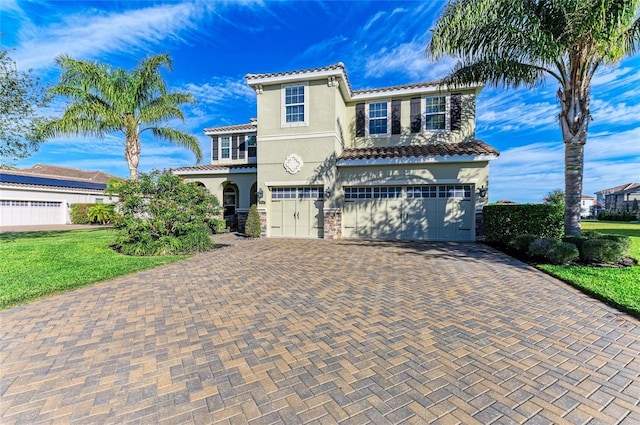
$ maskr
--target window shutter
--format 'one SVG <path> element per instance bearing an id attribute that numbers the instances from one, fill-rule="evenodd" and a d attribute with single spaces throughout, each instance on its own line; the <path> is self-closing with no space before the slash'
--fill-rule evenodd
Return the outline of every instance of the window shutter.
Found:
<path id="1" fill-rule="evenodd" d="M 365 103 L 357 103 L 356 106 L 356 137 L 365 137 Z"/>
<path id="2" fill-rule="evenodd" d="M 238 159 L 238 137 L 237 135 L 233 135 L 232 138 L 232 159 Z"/>
<path id="3" fill-rule="evenodd" d="M 219 139 L 218 136 L 212 136 L 212 160 L 216 161 L 217 160 L 219 159 L 218 148 L 219 147 L 218 144 L 219 144 L 218 139 Z"/>
<path id="4" fill-rule="evenodd" d="M 450 100 L 450 130 L 461 130 L 462 112 L 462 95 L 458 93 L 459 94 L 452 94 Z"/>
<path id="5" fill-rule="evenodd" d="M 391 105 L 391 134 L 401 134 L 401 125 L 400 121 L 401 111 L 401 100 L 392 100 Z"/>
<path id="6" fill-rule="evenodd" d="M 238 157 L 239 159 L 243 159 L 245 158 L 246 144 L 245 139 L 245 135 L 239 135 L 238 138 L 239 138 L 238 151 Z"/>
<path id="7" fill-rule="evenodd" d="M 411 133 L 420 133 L 422 124 L 421 119 L 421 98 L 411 98 L 410 103 L 411 128 Z"/>

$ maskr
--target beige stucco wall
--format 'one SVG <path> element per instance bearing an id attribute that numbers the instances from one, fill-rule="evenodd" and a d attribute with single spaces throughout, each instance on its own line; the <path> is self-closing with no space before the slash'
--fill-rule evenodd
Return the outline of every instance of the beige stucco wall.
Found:
<path id="1" fill-rule="evenodd" d="M 251 187 L 256 181 L 256 173 L 234 173 L 214 175 L 204 174 L 191 174 L 182 176 L 188 181 L 201 182 L 210 192 L 217 197 L 218 201 L 222 204 L 223 198 L 223 190 L 226 183 L 232 182 L 237 185 L 239 194 L 238 205 L 239 209 L 250 209 L 250 193 Z"/>
<path id="2" fill-rule="evenodd" d="M 383 97 L 372 100 L 354 102 L 347 105 L 346 119 L 351 148 L 393 146 L 436 143 L 456 143 L 466 141 L 471 141 L 475 139 L 475 122 L 476 90 L 461 90 L 454 93 L 462 93 L 462 121 L 461 130 L 451 131 L 436 131 L 416 133 L 411 133 L 410 128 L 411 119 L 410 106 L 411 96 L 403 97 Z M 363 137 L 355 137 L 355 104 L 362 102 L 371 102 L 390 101 L 397 99 L 401 99 L 401 135 Z M 447 92 L 442 94 L 434 93 L 433 96 L 444 95 L 451 95 Z M 423 94 L 420 103 L 425 103 Z"/>

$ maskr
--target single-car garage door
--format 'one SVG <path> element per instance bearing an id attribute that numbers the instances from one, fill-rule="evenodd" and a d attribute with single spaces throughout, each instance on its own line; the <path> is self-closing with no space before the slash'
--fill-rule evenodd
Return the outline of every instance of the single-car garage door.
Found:
<path id="1" fill-rule="evenodd" d="M 410 185 L 412 186 L 345 187 L 345 202 L 343 212 L 344 238 L 402 239 L 408 240 L 474 241 L 473 226 L 474 212 L 471 185 Z"/>
<path id="2" fill-rule="evenodd" d="M 63 224 L 67 221 L 63 217 L 64 211 L 62 202 L 44 201 L 10 200 L 0 200 L 0 226 L 7 226 L 30 225 Z"/>
<path id="3" fill-rule="evenodd" d="M 323 238 L 323 204 L 323 187 L 275 187 L 271 189 L 270 236 L 290 237 Z"/>

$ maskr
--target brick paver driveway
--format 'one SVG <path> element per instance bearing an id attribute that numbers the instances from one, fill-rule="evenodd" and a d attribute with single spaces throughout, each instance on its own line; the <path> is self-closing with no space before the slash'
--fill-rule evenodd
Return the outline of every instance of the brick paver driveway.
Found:
<path id="1" fill-rule="evenodd" d="M 1 312 L 0 423 L 244 423 L 259 424 L 282 423 L 475 423 L 640 424 L 640 323 L 531 268 L 480 245 L 271 239 L 246 241 L 180 262 Z"/>

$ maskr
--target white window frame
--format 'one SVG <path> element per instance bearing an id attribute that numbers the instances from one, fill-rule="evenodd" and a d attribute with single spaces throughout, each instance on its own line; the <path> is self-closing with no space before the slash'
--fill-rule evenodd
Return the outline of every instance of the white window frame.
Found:
<path id="1" fill-rule="evenodd" d="M 378 101 L 367 102 L 365 105 L 365 137 L 388 137 L 391 133 L 391 100 L 380 100 Z M 380 103 L 386 103 L 387 117 L 386 116 L 387 124 L 387 133 L 382 133 L 370 134 L 370 116 L 369 116 L 371 104 L 378 104 Z"/>
<path id="2" fill-rule="evenodd" d="M 283 84 L 281 87 L 281 128 L 289 127 L 293 127 L 308 126 L 309 114 L 309 87 L 308 82 L 300 82 L 288 84 Z M 290 87 L 297 87 L 302 86 L 304 90 L 303 104 L 300 103 L 289 105 L 286 104 L 286 89 Z M 303 117 L 303 121 L 289 122 L 286 121 L 286 114 L 287 106 L 294 106 L 296 105 L 302 105 L 304 110 Z"/>
<path id="3" fill-rule="evenodd" d="M 436 95 L 432 96 L 424 96 L 421 100 L 422 129 L 423 133 L 440 133 L 450 131 L 450 95 Z M 431 98 L 439 98 L 444 96 L 445 100 L 445 113 L 444 111 L 445 119 L 445 129 L 427 129 L 427 123 L 426 116 L 427 118 L 426 105 L 426 99 Z M 434 114 L 428 114 L 431 115 L 436 115 Z"/>
<path id="4" fill-rule="evenodd" d="M 219 160 L 224 161 L 231 160 L 231 146 L 232 142 L 231 140 L 231 136 L 220 136 L 219 139 Z M 227 139 L 229 144 L 230 145 L 226 148 L 223 147 L 223 139 Z M 223 154 L 225 148 L 226 149 L 228 150 L 228 156 L 226 157 L 225 158 Z"/>

